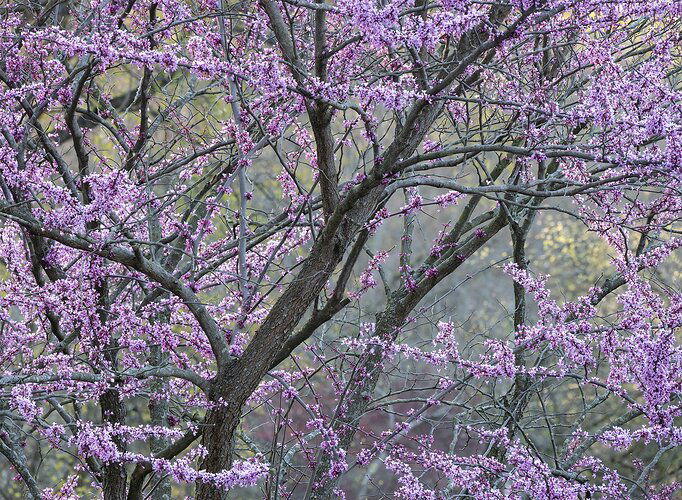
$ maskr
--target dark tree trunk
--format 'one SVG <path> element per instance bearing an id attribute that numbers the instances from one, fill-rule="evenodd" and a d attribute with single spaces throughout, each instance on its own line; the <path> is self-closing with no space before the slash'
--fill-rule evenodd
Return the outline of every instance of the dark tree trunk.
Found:
<path id="1" fill-rule="evenodd" d="M 103 494 L 105 500 L 125 500 L 127 496 L 127 473 L 124 465 L 119 463 L 109 463 L 102 467 Z M 102 421 L 113 424 L 125 424 L 125 408 L 116 389 L 108 389 L 100 398 L 100 403 L 102 411 Z M 113 440 L 120 451 L 125 451 L 125 443 L 120 437 L 115 437 Z"/>
<path id="2" fill-rule="evenodd" d="M 214 473 L 229 469 L 232 463 L 233 440 L 240 418 L 243 405 L 256 388 L 282 346 L 326 283 L 342 256 L 345 248 L 352 237 L 352 232 L 342 242 L 333 237 L 324 242 L 321 236 L 314 246 L 307 263 L 275 304 L 242 357 L 231 363 L 219 372 L 213 384 L 211 400 L 221 404 L 207 413 L 202 441 L 208 452 L 201 466 L 203 470 Z M 198 481 L 196 488 L 196 500 L 216 500 L 225 498 L 225 492 L 213 484 Z"/>

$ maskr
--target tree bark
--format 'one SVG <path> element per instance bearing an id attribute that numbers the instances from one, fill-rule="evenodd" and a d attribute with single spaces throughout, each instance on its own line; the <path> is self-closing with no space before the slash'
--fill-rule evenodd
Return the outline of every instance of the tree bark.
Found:
<path id="1" fill-rule="evenodd" d="M 105 500 L 125 500 L 127 495 L 127 472 L 124 464 L 113 462 L 102 466 L 103 494 Z M 125 424 L 125 408 L 120 399 L 118 390 L 114 389 L 107 389 L 100 398 L 100 403 L 102 411 L 102 421 L 112 424 Z M 120 451 L 125 451 L 125 443 L 121 437 L 114 437 L 113 440 Z"/>

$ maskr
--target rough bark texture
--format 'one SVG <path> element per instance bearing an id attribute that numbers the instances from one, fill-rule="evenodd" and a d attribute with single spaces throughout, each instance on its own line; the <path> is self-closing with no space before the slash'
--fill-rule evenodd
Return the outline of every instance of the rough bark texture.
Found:
<path id="1" fill-rule="evenodd" d="M 327 224 L 311 250 L 310 255 L 300 272 L 276 302 L 241 358 L 226 364 L 219 371 L 213 385 L 211 400 L 224 402 L 221 406 L 211 410 L 207 416 L 203 442 L 208 451 L 201 468 L 213 473 L 228 469 L 232 463 L 231 448 L 225 445 L 232 437 L 241 416 L 241 408 L 270 368 L 277 355 L 305 313 L 324 287 L 355 236 L 373 213 L 378 199 L 384 188 L 382 184 L 383 172 L 389 171 L 398 159 L 412 153 L 420 143 L 424 135 L 442 108 L 442 103 L 432 105 L 423 104 L 408 120 L 412 124 L 409 133 L 403 131 L 387 151 L 382 164 L 375 167 L 375 175 L 355 191 L 351 191 L 327 220 Z M 213 485 L 197 483 L 197 500 L 220 499 L 222 492 Z"/>
<path id="2" fill-rule="evenodd" d="M 165 398 L 165 394 L 168 389 L 168 384 L 162 379 L 157 379 L 152 382 L 151 386 L 152 398 L 149 404 L 149 409 L 152 425 L 163 427 L 167 426 L 168 422 L 168 403 Z M 156 475 L 152 478 L 153 490 L 151 494 L 151 500 L 171 500 L 171 483 L 170 478 L 162 475 Z M 150 438 L 150 447 L 153 454 L 157 455 L 165 449 L 169 444 L 168 440 L 163 438 Z M 154 347 L 152 350 L 152 365 L 161 366 L 168 358 L 167 353 L 163 353 L 159 347 Z M 154 396 L 162 396 L 162 399 L 154 399 Z"/>
<path id="3" fill-rule="evenodd" d="M 232 462 L 232 438 L 240 419 L 242 406 L 255 389 L 263 376 L 269 369 L 279 349 L 305 313 L 308 307 L 323 288 L 337 264 L 341 259 L 352 233 L 344 238 L 318 242 L 314 247 L 311 256 L 303 268 L 276 303 L 242 357 L 231 363 L 223 370 L 219 372 L 213 384 L 212 401 L 216 402 L 220 401 L 221 405 L 210 411 L 206 419 L 202 444 L 207 448 L 208 453 L 202 464 L 202 468 L 210 472 L 218 472 L 229 468 Z M 200 482 L 197 486 L 196 499 L 201 500 L 225 498 L 218 487 Z"/>
<path id="4" fill-rule="evenodd" d="M 127 473 L 124 465 L 117 463 L 104 464 L 102 468 L 103 492 L 105 500 L 124 500 L 127 496 Z M 120 399 L 118 391 L 114 389 L 108 389 L 100 398 L 100 403 L 102 410 L 102 421 L 113 424 L 124 424 L 126 411 Z M 115 437 L 114 441 L 121 451 L 125 449 L 125 443 L 121 438 Z"/>

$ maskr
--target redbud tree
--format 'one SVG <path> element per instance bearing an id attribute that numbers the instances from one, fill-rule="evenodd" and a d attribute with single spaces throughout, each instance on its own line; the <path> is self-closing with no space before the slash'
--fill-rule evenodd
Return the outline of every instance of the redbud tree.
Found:
<path id="1" fill-rule="evenodd" d="M 657 279 L 679 246 L 682 173 L 682 3 L 675 0 L 61 0 L 9 0 L 0 4 L 0 470 L 12 498 L 197 499 L 250 498 L 673 498 L 677 489 L 675 456 L 682 442 L 682 351 L 680 344 L 682 297 L 670 280 Z M 530 258 L 534 236 L 549 212 L 558 213 L 606 244 L 610 271 L 572 298 L 563 295 L 542 270 L 542 255 Z M 493 304 L 506 304 L 506 316 L 469 321 L 463 308 L 468 296 L 477 297 L 472 316 Z"/>

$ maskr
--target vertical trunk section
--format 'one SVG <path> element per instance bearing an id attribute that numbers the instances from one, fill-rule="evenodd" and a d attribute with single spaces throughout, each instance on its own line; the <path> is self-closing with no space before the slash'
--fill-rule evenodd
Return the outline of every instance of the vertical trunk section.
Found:
<path id="1" fill-rule="evenodd" d="M 229 470 L 232 464 L 234 444 L 234 433 L 240 420 L 241 405 L 230 402 L 225 405 L 213 409 L 209 413 L 205 421 L 206 428 L 204 432 L 202 443 L 208 450 L 208 454 L 202 464 L 202 469 L 211 472 L 219 472 L 223 470 Z M 227 500 L 227 491 L 212 483 L 199 481 L 196 485 L 196 500 Z"/>
<path id="2" fill-rule="evenodd" d="M 168 423 L 168 403 L 165 397 L 169 385 L 163 379 L 159 378 L 154 380 L 151 385 L 151 391 L 152 397 L 155 395 L 162 395 L 162 398 L 156 399 L 151 399 L 149 403 L 149 409 L 152 425 L 162 427 L 166 427 Z M 151 500 L 171 500 L 171 485 L 170 478 L 162 475 L 154 475 L 151 482 L 153 490 L 151 494 Z M 168 355 L 162 352 L 160 346 L 153 346 L 151 349 L 151 361 L 154 366 L 161 366 L 168 360 Z M 162 438 L 151 438 L 150 443 L 152 454 L 157 454 L 166 448 L 169 444 L 168 439 Z"/>
<path id="3" fill-rule="evenodd" d="M 119 463 L 113 463 L 105 464 L 102 468 L 103 492 L 105 500 L 126 500 L 127 473 L 124 465 Z M 120 399 L 118 390 L 114 389 L 109 389 L 99 398 L 102 414 L 102 421 L 113 425 L 118 424 L 124 425 L 126 412 L 123 404 Z M 125 443 L 119 436 L 112 439 L 120 451 L 125 451 Z"/>
<path id="4" fill-rule="evenodd" d="M 127 495 L 127 472 L 124 464 L 114 462 L 103 465 L 102 470 L 103 492 L 105 500 L 125 500 Z M 102 422 L 113 426 L 126 424 L 126 408 L 120 397 L 119 390 L 115 387 L 110 387 L 99 398 Z M 95 286 L 99 298 L 98 303 L 98 314 L 101 325 L 107 324 L 108 315 L 107 311 L 108 285 L 105 280 Z M 118 368 L 118 342 L 112 331 L 111 337 L 103 347 L 104 351 L 104 357 L 114 370 Z M 124 452 L 126 448 L 125 439 L 117 436 L 112 439 L 120 452 Z"/>

